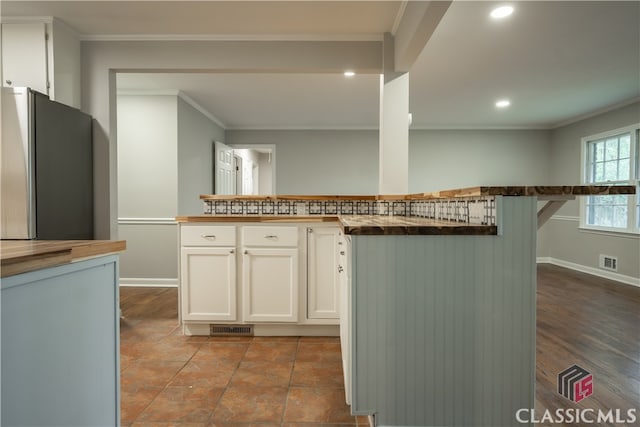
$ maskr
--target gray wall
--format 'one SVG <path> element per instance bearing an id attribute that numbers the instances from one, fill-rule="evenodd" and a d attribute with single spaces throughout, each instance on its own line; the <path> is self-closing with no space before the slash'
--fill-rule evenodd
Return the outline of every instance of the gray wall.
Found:
<path id="1" fill-rule="evenodd" d="M 177 161 L 177 146 L 176 142 L 177 128 L 177 109 L 176 96 L 118 96 L 118 218 L 165 218 L 175 216 L 177 209 Z"/>
<path id="2" fill-rule="evenodd" d="M 541 130 L 411 130 L 409 137 L 409 193 L 427 192 L 483 185 L 533 185 L 549 184 L 549 158 L 550 154 L 549 131 Z"/>
<path id="3" fill-rule="evenodd" d="M 178 215 L 197 215 L 203 213 L 203 205 L 198 195 L 213 193 L 213 141 L 223 142 L 225 138 L 223 129 L 200 112 L 180 98 L 178 98 L 177 114 L 178 136 Z"/>
<path id="4" fill-rule="evenodd" d="M 171 217 L 177 214 L 198 214 L 203 211 L 198 195 L 211 192 L 211 141 L 219 140 L 229 144 L 274 144 L 276 148 L 276 188 L 278 194 L 378 194 L 378 130 L 228 130 L 224 133 L 192 107 L 178 99 L 177 106 L 178 162 L 173 177 L 175 190 L 167 191 L 164 186 L 162 199 L 175 201 L 176 210 L 166 216 Z M 478 185 L 551 185 L 580 183 L 580 139 L 584 136 L 635 123 L 640 117 L 639 103 L 552 130 L 412 130 L 410 134 L 409 157 L 409 192 L 424 192 Z M 567 206 L 538 232 L 538 256 L 565 261 L 596 269 L 599 252 L 619 257 L 620 274 L 637 278 L 640 274 L 638 263 L 640 246 L 636 237 L 578 231 L 578 204 L 570 201 Z M 129 263 L 125 255 L 122 263 L 123 277 L 176 277 L 177 273 L 166 271 L 165 267 L 175 265 L 175 250 L 157 241 L 160 232 L 155 229 L 153 238 L 121 225 L 121 238 L 130 239 L 128 254 L 152 252 L 158 254 L 154 262 L 146 264 L 138 259 L 137 263 Z M 154 162 L 159 181 L 167 179 L 166 175 L 173 166 L 162 169 Z M 164 235 L 165 241 L 175 245 L 175 231 Z M 144 241 L 145 245 L 136 250 L 135 241 Z M 119 150 L 123 150 L 123 142 L 119 133 Z M 131 196 L 123 188 L 125 200 Z M 151 120 L 156 127 L 159 120 Z M 136 179 L 141 175 L 138 167 Z"/>
<path id="5" fill-rule="evenodd" d="M 373 130 L 227 130 L 226 135 L 226 143 L 230 145 L 239 144 L 276 144 L 276 190 L 278 194 L 377 194 L 378 180 L 378 130 Z"/>
<path id="6" fill-rule="evenodd" d="M 636 236 L 613 233 L 603 233 L 579 229 L 579 201 L 569 201 L 543 229 L 545 244 L 545 256 L 597 270 L 599 253 L 618 257 L 618 273 L 636 279 L 640 278 L 640 239 Z M 565 184 L 580 184 L 581 158 L 581 138 L 603 132 L 634 124 L 640 122 L 640 101 L 636 103 L 555 129 L 551 133 L 551 172 L 554 183 Z"/>
<path id="7" fill-rule="evenodd" d="M 224 131 L 207 117 L 175 95 L 119 95 L 118 100 L 118 237 L 127 241 L 127 250 L 121 255 L 120 274 L 123 284 L 177 284 L 177 226 L 173 220 L 176 215 L 201 214 L 204 209 L 198 195 L 211 193 L 212 183 L 212 144 L 214 140 L 224 141 Z"/>
<path id="8" fill-rule="evenodd" d="M 517 185 L 548 184 L 550 179 L 550 151 L 549 130 L 411 130 L 409 137 L 409 192 L 424 192 L 478 185 Z M 378 130 L 355 130 L 261 131 L 229 130 L 226 134 L 226 144 L 275 144 L 277 157 L 276 186 L 278 194 L 378 194 Z"/>

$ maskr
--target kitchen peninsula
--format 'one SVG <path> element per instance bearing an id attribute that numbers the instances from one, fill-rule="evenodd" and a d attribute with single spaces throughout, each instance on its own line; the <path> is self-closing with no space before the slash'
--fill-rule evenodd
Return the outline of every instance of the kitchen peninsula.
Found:
<path id="1" fill-rule="evenodd" d="M 36 241 L 0 241 L 2 283 L 0 295 L 1 309 L 1 371 L 2 425 L 119 425 L 119 324 L 118 253 L 126 249 L 125 241 Z"/>
<path id="2" fill-rule="evenodd" d="M 331 314 L 340 322 L 346 399 L 355 415 L 373 415 L 376 425 L 395 426 L 456 425 L 514 425 L 517 409 L 534 407 L 535 383 L 536 229 L 566 201 L 582 195 L 635 194 L 634 186 L 547 186 L 543 187 L 484 187 L 400 196 L 204 196 L 205 216 L 180 217 L 182 245 L 181 260 L 182 313 L 198 314 L 189 308 L 190 301 L 202 307 L 203 290 L 194 299 L 185 290 L 196 273 L 201 284 L 213 278 L 189 258 L 195 254 L 213 257 L 216 253 L 188 245 L 219 244 L 226 269 L 223 299 L 216 312 L 239 326 L 268 322 L 319 323 L 312 315 L 314 307 L 342 307 Z M 334 237 L 322 250 L 314 244 L 319 223 L 332 230 Z M 268 256 L 288 259 L 276 267 L 279 274 L 269 277 Z M 242 277 L 237 294 L 235 283 L 235 250 L 243 251 L 238 272 Z M 256 272 L 263 279 L 253 282 L 255 255 L 266 261 Z M 272 306 L 271 284 L 277 283 L 276 300 L 286 299 L 287 304 Z M 323 271 L 332 268 L 337 275 L 318 280 L 318 265 Z M 322 257 L 310 256 L 320 250 L 328 254 Z M 538 201 L 548 201 L 539 212 Z M 256 306 L 263 311 L 256 316 Z"/>

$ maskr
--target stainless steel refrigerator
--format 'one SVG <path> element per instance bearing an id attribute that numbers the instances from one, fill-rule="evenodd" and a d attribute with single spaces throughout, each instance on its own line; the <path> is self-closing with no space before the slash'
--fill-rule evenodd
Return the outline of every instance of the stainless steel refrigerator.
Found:
<path id="1" fill-rule="evenodd" d="M 59 240 L 94 239 L 92 117 L 77 109 L 51 100 L 47 96 L 27 88 L 2 88 L 1 132 L 0 209 L 2 239 L 26 239 Z"/>

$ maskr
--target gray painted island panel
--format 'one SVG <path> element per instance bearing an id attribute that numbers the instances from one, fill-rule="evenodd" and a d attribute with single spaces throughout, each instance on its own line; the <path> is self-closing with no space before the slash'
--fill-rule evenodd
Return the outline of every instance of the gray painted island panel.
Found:
<path id="1" fill-rule="evenodd" d="M 501 197 L 499 236 L 353 236 L 353 286 L 352 315 L 353 353 L 352 380 L 354 385 L 352 410 L 356 414 L 376 414 L 376 424 L 387 426 L 503 426 L 518 425 L 514 415 L 519 408 L 533 408 L 535 368 L 536 224 L 536 197 Z"/>
<path id="2" fill-rule="evenodd" d="M 110 255 L 3 278 L 1 294 L 1 352 L 2 426 L 119 426 L 119 315 L 118 256 Z"/>

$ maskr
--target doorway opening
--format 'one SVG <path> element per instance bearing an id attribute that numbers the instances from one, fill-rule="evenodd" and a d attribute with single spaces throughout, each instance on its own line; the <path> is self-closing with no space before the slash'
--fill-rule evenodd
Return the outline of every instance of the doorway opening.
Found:
<path id="1" fill-rule="evenodd" d="M 276 182 L 275 175 L 275 144 L 227 145 L 216 141 L 214 145 L 214 184 L 215 194 L 226 195 L 271 195 L 276 194 L 275 186 Z"/>

